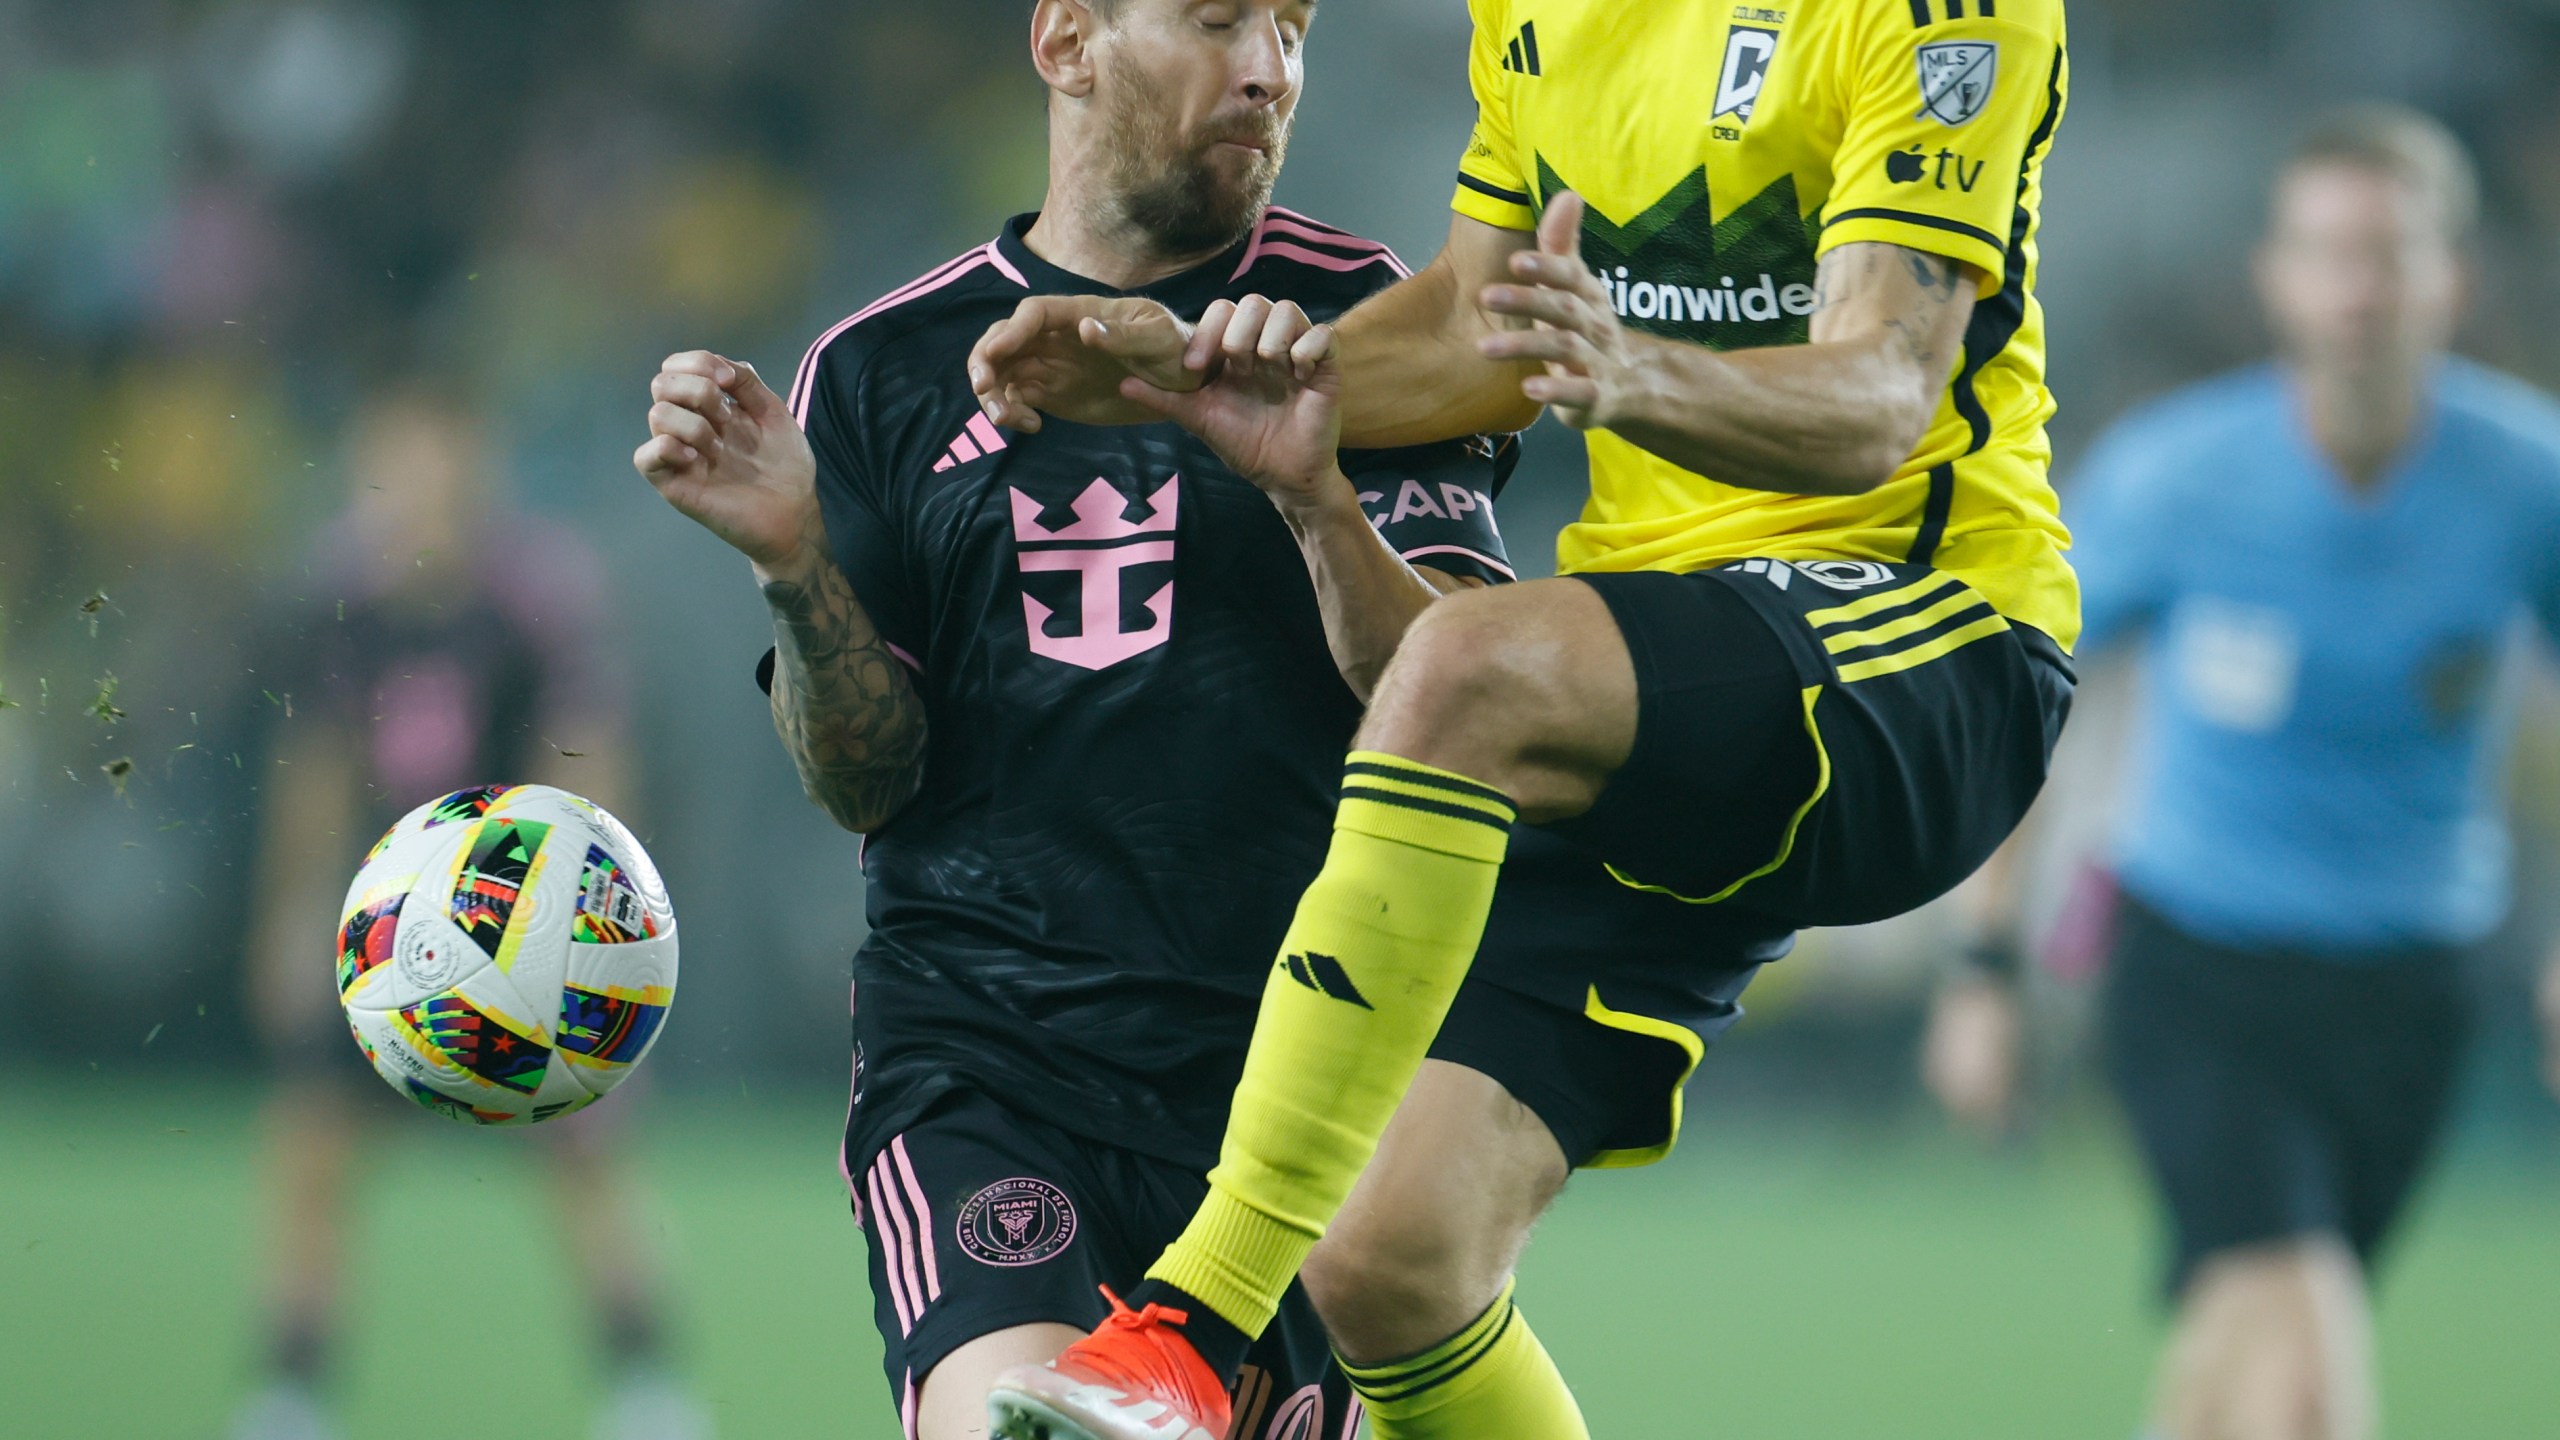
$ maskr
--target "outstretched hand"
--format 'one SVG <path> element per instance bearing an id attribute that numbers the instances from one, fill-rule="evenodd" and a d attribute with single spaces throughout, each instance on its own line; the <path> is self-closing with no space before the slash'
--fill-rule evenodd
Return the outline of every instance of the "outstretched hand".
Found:
<path id="1" fill-rule="evenodd" d="M 1230 469 L 1257 486 L 1284 509 L 1329 498 L 1327 488 L 1343 484 L 1338 467 L 1341 378 L 1332 326 L 1314 324 L 1298 305 L 1251 295 L 1241 302 L 1217 301 L 1205 312 L 1184 358 L 1184 377 L 1214 371 L 1215 378 L 1193 389 L 1168 388 L 1135 374 L 1119 384 L 1119 395 L 1157 418 L 1171 419 L 1207 443 Z"/>
<path id="2" fill-rule="evenodd" d="M 633 465 L 669 503 L 762 566 L 776 569 L 825 550 L 815 488 L 815 459 L 808 442 L 785 402 L 764 384 L 751 365 L 699 349 L 670 356 L 651 383 L 650 438 L 634 452 Z"/>
<path id="3" fill-rule="evenodd" d="M 1209 345 L 1160 302 L 1133 297 L 1045 296 L 1025 299 L 1012 315 L 990 327 L 973 347 L 967 363 L 968 378 L 982 408 L 995 423 L 1030 434 L 1040 430 L 1043 414 L 1094 425 L 1146 423 L 1159 417 L 1125 399 L 1120 381 L 1135 376 L 1164 391 L 1196 390 L 1207 379 Z"/>
<path id="4" fill-rule="evenodd" d="M 1636 338 L 1622 325 L 1605 284 L 1580 258 L 1580 237 L 1586 202 L 1567 190 L 1551 197 L 1538 223 L 1536 248 L 1512 254 L 1508 266 L 1521 283 L 1485 287 L 1480 301 L 1488 312 L 1534 321 L 1530 329 L 1500 331 L 1478 341 L 1481 353 L 1493 360 L 1540 362 L 1546 373 L 1524 379 L 1521 393 L 1550 407 L 1561 421 L 1578 429 L 1608 428 L 1624 411 L 1625 400 L 1642 377 Z"/>

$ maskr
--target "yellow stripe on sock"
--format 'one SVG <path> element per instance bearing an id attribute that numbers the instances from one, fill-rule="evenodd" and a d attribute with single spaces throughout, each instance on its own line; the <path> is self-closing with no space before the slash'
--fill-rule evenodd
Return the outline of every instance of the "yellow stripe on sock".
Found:
<path id="1" fill-rule="evenodd" d="M 1507 826 L 1516 817 L 1516 809 L 1504 801 L 1490 800 L 1478 794 L 1455 791 L 1397 775 L 1370 772 L 1345 775 L 1342 793 L 1382 792 L 1463 810 L 1490 823 Z"/>
<path id="2" fill-rule="evenodd" d="M 1804 620 L 1817 629 L 1855 620 L 1876 612 L 1912 602 L 1948 585 L 1957 583 L 1953 574 L 1936 572 L 1927 578 L 1835 607 L 1805 613 Z"/>
<path id="3" fill-rule="evenodd" d="M 1501 1298 L 1464 1331 L 1421 1355 L 1383 1367 L 1342 1367 L 1366 1406 L 1373 1440 L 1588 1440 L 1588 1430 L 1570 1389 L 1516 1306 L 1508 1284 Z"/>
<path id="4" fill-rule="evenodd" d="M 1516 804 L 1496 788 L 1446 770 L 1381 752 L 1353 751 L 1345 760 L 1344 785 L 1380 785 L 1465 805 L 1485 811 L 1508 823 L 1516 814 Z"/>
<path id="5" fill-rule="evenodd" d="M 1486 818 L 1458 818 L 1447 814 L 1345 794 L 1334 821 L 1338 831 L 1349 831 L 1462 859 L 1498 865 L 1507 849 L 1508 827 Z"/>
<path id="6" fill-rule="evenodd" d="M 1838 675 L 1843 682 L 1853 682 L 1906 670 L 1938 658 L 1982 638 L 2007 631 L 2010 627 L 2005 618 L 1995 613 L 1923 643 L 1890 655 L 1838 666 Z"/>
<path id="7" fill-rule="evenodd" d="M 1348 758 L 1336 827 L 1468 859 L 1498 863 L 1507 847 L 1507 833 L 1517 811 L 1498 791 L 1453 773 L 1384 753 L 1355 751 Z"/>
<path id="8" fill-rule="evenodd" d="M 1392 1401 L 1414 1388 L 1426 1388 L 1439 1374 L 1489 1346 L 1513 1314 L 1516 1281 L 1507 1281 L 1499 1295 L 1478 1317 L 1450 1338 L 1421 1352 L 1373 1366 L 1359 1366 L 1337 1357 L 1337 1362 L 1354 1389 L 1368 1399 Z"/>

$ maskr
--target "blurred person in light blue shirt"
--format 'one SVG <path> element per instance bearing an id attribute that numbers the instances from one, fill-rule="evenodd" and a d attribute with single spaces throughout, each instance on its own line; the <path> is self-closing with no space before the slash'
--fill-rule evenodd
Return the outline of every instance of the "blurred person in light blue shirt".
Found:
<path id="1" fill-rule="evenodd" d="M 2433 363 L 2405 448 L 2362 475 L 2342 471 L 2300 423 L 2307 397 L 2285 370 L 2268 366 L 2205 382 L 2122 421 L 2085 468 L 2072 517 L 2087 620 L 2084 648 L 2140 637 L 2150 662 L 2128 800 L 2117 827 L 2114 864 L 2124 889 L 2191 934 L 2228 946 L 2302 948 L 2343 964 L 2382 963 L 2406 946 L 2473 944 L 2495 929 L 2509 907 L 2509 843 L 2500 790 L 2517 695 L 2515 663 L 2532 628 L 2560 632 L 2560 407 L 2519 383 L 2465 362 Z"/>
<path id="2" fill-rule="evenodd" d="M 2370 1352 L 2369 1273 L 2442 1129 L 2471 1021 L 2466 955 L 2506 917 L 2512 880 L 2502 786 L 2526 650 L 2560 633 L 2560 407 L 2531 387 L 2445 353 L 2468 287 L 2462 249 L 2476 203 L 2475 180 L 2456 140 L 2422 115 L 2377 107 L 2341 113 L 2311 131 L 2280 174 L 2256 276 L 2282 358 L 2194 386 L 2125 417 L 2096 448 L 2065 500 L 2087 617 L 2081 654 L 2138 640 L 2145 663 L 2135 752 L 2110 857 L 2119 890 L 2099 1025 L 2108 1071 L 2164 1203 L 2174 1244 L 2167 1285 L 2177 1312 L 2150 1419 L 2159 1440 L 2370 1440 L 2379 1414 Z M 1942 993 L 1923 1057 L 1928 1080 L 1962 1119 L 1997 1126 L 2010 1110 L 2019 1045 L 2013 940 L 1978 946 L 1979 972 Z M 2559 968 L 2544 987 L 2554 1055 L 2560 1056 Z"/>

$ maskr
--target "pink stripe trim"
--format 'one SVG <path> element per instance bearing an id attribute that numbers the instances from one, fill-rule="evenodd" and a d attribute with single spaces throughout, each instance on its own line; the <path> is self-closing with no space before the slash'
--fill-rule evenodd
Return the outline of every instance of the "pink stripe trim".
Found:
<path id="1" fill-rule="evenodd" d="M 873 1240 L 884 1247 L 883 1269 L 903 1335 L 912 1334 L 915 1312 L 899 1282 L 898 1261 L 902 1252 L 894 1210 L 884 1197 L 879 1167 L 876 1162 L 866 1176 L 875 1217 L 881 1218 L 873 1231 Z"/>
<path id="2" fill-rule="evenodd" d="M 1423 556 L 1438 554 L 1456 554 L 1478 561 L 1513 581 L 1518 578 L 1514 570 L 1499 560 L 1470 548 L 1456 545 L 1434 545 L 1398 552 L 1409 563 Z"/>
<path id="3" fill-rule="evenodd" d="M 1360 1423 L 1364 1416 L 1364 1406 L 1360 1397 L 1354 1393 L 1349 1399 L 1344 1424 L 1339 1433 L 1340 1440 L 1355 1440 Z"/>
<path id="4" fill-rule="evenodd" d="M 923 674 L 924 670 L 919 661 L 902 647 L 894 643 L 884 641 L 885 647 L 899 660 L 919 675 Z"/>
<path id="5" fill-rule="evenodd" d="M 1294 260 L 1328 271 L 1347 272 L 1377 264 L 1393 264 L 1393 257 L 1384 251 L 1353 257 L 1340 256 L 1319 252 L 1285 241 L 1273 241 L 1261 247 L 1261 256 Z"/>
<path id="6" fill-rule="evenodd" d="M 890 1149 L 896 1160 L 897 1171 L 918 1222 L 929 1300 L 938 1300 L 943 1290 L 939 1278 L 932 1217 L 902 1134 L 892 1140 Z"/>
<path id="7" fill-rule="evenodd" d="M 1350 250 L 1375 253 L 1388 251 L 1389 247 L 1383 243 L 1332 230 L 1289 213 L 1275 210 L 1267 215 L 1263 223 L 1265 233 L 1286 232 L 1308 239 Z"/>
<path id="8" fill-rule="evenodd" d="M 899 1264 L 916 1317 L 920 1321 L 926 1306 L 926 1299 L 917 1268 L 917 1241 L 907 1211 L 899 1202 L 897 1179 L 888 1154 L 884 1152 L 874 1163 L 873 1173 L 888 1200 L 888 1209 L 899 1236 Z"/>
<path id="9" fill-rule="evenodd" d="M 851 1065 L 844 1133 L 840 1133 L 837 1154 L 838 1167 L 853 1202 L 855 1223 L 859 1229 L 864 1226 L 863 1194 L 850 1169 L 849 1136 L 857 1096 L 859 1092 L 859 1051 Z M 849 985 L 848 1006 L 849 1015 L 856 1010 L 858 1003 L 858 983 Z"/>
<path id="10" fill-rule="evenodd" d="M 990 265 L 1020 288 L 1029 288 L 1020 270 L 1003 257 L 992 240 L 861 309 L 824 333 L 805 355 L 789 404 L 795 418 L 805 427 L 820 353 L 846 330 L 879 313 L 913 301 L 949 285 L 981 265 Z"/>
<path id="11" fill-rule="evenodd" d="M 1311 227 L 1320 232 L 1351 239 L 1360 239 L 1349 231 L 1330 225 L 1304 213 L 1277 204 L 1266 207 L 1265 218 L 1275 216 Z"/>
<path id="12" fill-rule="evenodd" d="M 843 332 L 881 309 L 901 302 L 912 294 L 955 277 L 980 258 L 984 246 L 955 258 L 860 309 L 823 333 L 805 354 L 791 391 L 790 408 L 805 423 L 805 407 L 820 352 Z"/>
<path id="13" fill-rule="evenodd" d="M 901 1421 L 905 1440 L 920 1440 L 919 1417 L 919 1396 L 914 1381 L 912 1369 L 905 1372 L 901 1409 Z"/>
<path id="14" fill-rule="evenodd" d="M 1381 261 L 1402 278 L 1413 274 L 1390 247 L 1320 223 L 1296 212 L 1275 206 L 1267 208 L 1232 279 L 1242 278 L 1265 254 L 1294 259 L 1329 270 L 1348 271 Z M 1364 251 L 1358 260 L 1346 261 L 1343 257 L 1322 255 L 1275 238 L 1284 233 L 1323 244 Z"/>

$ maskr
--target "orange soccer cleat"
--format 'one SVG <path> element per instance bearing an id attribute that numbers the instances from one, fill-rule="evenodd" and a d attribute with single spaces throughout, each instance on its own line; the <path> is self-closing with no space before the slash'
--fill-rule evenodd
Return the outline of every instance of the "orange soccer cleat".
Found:
<path id="1" fill-rule="evenodd" d="M 1152 1303 L 1134 1312 L 1105 1286 L 1113 1312 L 1092 1332 L 1045 1366 L 1019 1366 L 1002 1374 L 989 1393 L 990 1440 L 1223 1440 L 1230 1425 L 1231 1403 L 1224 1382 L 1178 1328 L 1190 1318 L 1186 1311 Z"/>

